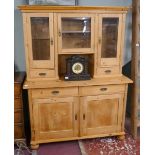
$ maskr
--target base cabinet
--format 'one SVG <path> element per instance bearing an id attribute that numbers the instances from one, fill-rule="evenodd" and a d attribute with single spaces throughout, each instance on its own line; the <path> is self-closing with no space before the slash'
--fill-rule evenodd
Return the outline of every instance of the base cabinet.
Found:
<path id="1" fill-rule="evenodd" d="M 119 85 L 113 85 L 109 86 L 105 85 L 100 86 L 78 87 L 55 88 L 35 89 L 29 90 L 30 101 L 29 105 L 31 110 L 32 137 L 31 143 L 34 145 L 37 145 L 41 143 L 59 141 L 70 140 L 95 137 L 99 137 L 113 135 L 124 135 L 124 122 L 123 122 L 125 115 L 125 97 L 127 85 L 125 84 Z M 87 92 L 90 92 L 91 96 L 86 95 Z M 104 92 L 103 88 L 107 88 Z M 90 90 L 94 90 L 95 89 L 94 93 Z M 60 92 L 58 93 L 52 93 L 54 92 Z M 115 92 L 117 89 L 118 93 Z M 96 91 L 99 89 L 100 91 Z"/>

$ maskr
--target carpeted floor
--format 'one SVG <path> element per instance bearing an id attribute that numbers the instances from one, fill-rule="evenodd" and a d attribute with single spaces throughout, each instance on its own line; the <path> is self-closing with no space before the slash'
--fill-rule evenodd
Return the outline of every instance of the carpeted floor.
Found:
<path id="1" fill-rule="evenodd" d="M 117 137 L 96 138 L 92 139 L 88 139 L 76 141 L 60 142 L 55 143 L 41 144 L 37 152 L 37 155 L 140 155 L 140 139 L 134 140 L 130 134 L 126 133 L 125 138 L 124 140 L 118 140 Z M 31 155 L 25 149 L 24 151 L 24 155 Z"/>
<path id="2" fill-rule="evenodd" d="M 65 142 L 58 142 L 54 143 L 40 144 L 39 148 L 37 152 L 37 155 L 81 155 L 81 152 L 79 146 L 78 141 L 67 141 Z M 23 151 L 24 155 L 32 155 L 26 150 Z M 15 155 L 18 153 L 14 153 Z M 14 148 L 17 149 L 17 148 L 18 147 Z"/>
<path id="3" fill-rule="evenodd" d="M 132 137 L 132 136 L 127 133 L 124 140 L 118 140 L 117 137 L 116 137 L 98 138 L 82 140 L 80 140 L 79 144 L 81 149 L 82 155 L 140 155 L 140 143 L 139 139 L 135 140 Z"/>

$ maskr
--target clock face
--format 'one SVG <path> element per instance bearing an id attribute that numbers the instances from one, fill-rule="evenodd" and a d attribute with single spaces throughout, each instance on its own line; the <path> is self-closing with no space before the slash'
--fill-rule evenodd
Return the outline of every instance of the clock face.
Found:
<path id="1" fill-rule="evenodd" d="M 78 74 L 82 73 L 82 72 L 84 69 L 84 67 L 82 63 L 78 62 L 76 64 L 75 62 L 72 66 L 72 69 L 73 73 Z"/>

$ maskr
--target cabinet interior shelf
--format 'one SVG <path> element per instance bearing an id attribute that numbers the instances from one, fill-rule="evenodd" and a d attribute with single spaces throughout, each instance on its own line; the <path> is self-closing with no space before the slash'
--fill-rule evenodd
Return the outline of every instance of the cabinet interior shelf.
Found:
<path id="1" fill-rule="evenodd" d="M 81 31 L 62 31 L 63 34 L 72 33 L 90 33 L 92 31 L 83 31 L 85 32 Z"/>
<path id="2" fill-rule="evenodd" d="M 34 40 L 50 40 L 50 38 L 31 38 Z"/>
<path id="3" fill-rule="evenodd" d="M 63 17 L 64 20 L 71 21 L 85 21 L 88 20 L 86 21 L 90 20 L 90 17 L 79 17 L 81 18 L 77 17 Z"/>

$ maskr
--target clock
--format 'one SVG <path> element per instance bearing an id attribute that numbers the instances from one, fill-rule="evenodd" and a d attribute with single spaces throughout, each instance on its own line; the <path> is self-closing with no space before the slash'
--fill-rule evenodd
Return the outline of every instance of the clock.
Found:
<path id="1" fill-rule="evenodd" d="M 73 55 L 75 56 L 72 56 L 66 59 L 66 73 L 64 77 L 65 80 L 73 81 L 84 80 L 90 80 L 91 77 L 90 76 L 88 69 L 88 59 L 89 61 L 88 57 L 81 56 L 77 55 Z"/>
<path id="2" fill-rule="evenodd" d="M 73 73 L 78 74 L 82 73 L 82 72 L 84 69 L 84 67 L 82 63 L 78 62 L 76 63 L 74 63 L 72 67 L 72 69 Z"/>

